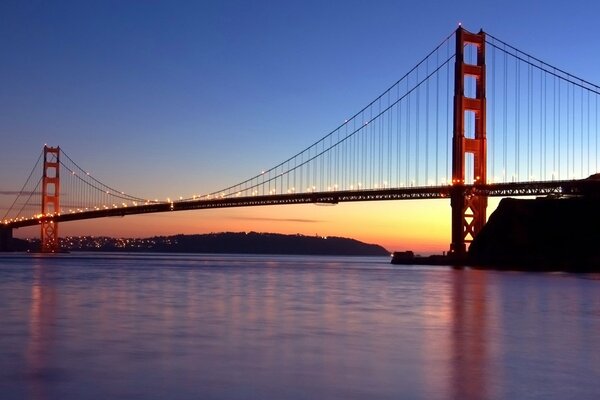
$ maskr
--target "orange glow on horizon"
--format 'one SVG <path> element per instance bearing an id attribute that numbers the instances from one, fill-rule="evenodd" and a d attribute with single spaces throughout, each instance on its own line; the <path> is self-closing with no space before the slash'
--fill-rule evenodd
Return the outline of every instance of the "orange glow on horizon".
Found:
<path id="1" fill-rule="evenodd" d="M 450 205 L 447 199 L 440 200 L 418 200 L 342 203 L 335 205 L 294 205 L 253 207 L 162 213 L 121 217 L 114 217 L 61 223 L 61 236 L 78 235 L 125 237 L 144 237 L 181 234 L 199 234 L 215 232 L 247 232 L 251 231 L 290 234 L 348 237 L 368 243 L 378 244 L 390 251 L 411 250 L 421 254 L 438 253 L 448 250 L 450 241 Z M 15 237 L 39 237 L 39 227 L 17 229 L 14 233 Z M 496 207 L 499 199 L 491 199 L 488 209 L 488 216 Z"/>

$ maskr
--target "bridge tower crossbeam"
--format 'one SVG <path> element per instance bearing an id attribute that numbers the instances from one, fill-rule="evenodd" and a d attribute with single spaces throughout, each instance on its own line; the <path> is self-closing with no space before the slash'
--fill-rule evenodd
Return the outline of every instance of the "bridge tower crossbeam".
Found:
<path id="1" fill-rule="evenodd" d="M 452 234 L 450 252 L 457 256 L 464 256 L 468 245 L 483 227 L 486 221 L 487 196 L 468 193 L 465 188 L 466 171 L 466 158 L 468 154 L 473 154 L 473 183 L 478 186 L 487 184 L 486 169 L 486 111 L 485 34 L 482 30 L 476 34 L 471 33 L 460 27 L 456 31 L 455 77 L 454 106 L 454 120 L 452 150 L 452 177 L 451 212 Z M 476 60 L 475 64 L 465 62 L 465 48 L 470 45 L 476 47 Z M 467 79 L 475 79 L 475 94 L 469 93 L 470 97 L 465 92 L 465 83 Z M 474 118 L 473 132 L 466 132 L 466 118 Z"/>

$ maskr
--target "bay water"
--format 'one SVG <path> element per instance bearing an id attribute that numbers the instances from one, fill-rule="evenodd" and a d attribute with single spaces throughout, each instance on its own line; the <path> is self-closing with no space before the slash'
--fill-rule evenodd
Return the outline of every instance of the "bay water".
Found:
<path id="1" fill-rule="evenodd" d="M 54 255 L 0 255 L 0 399 L 470 399 L 600 399 L 600 275 L 586 274 L 503 272 L 433 266 L 391 266 L 387 257 L 340 257 L 78 253 Z"/>

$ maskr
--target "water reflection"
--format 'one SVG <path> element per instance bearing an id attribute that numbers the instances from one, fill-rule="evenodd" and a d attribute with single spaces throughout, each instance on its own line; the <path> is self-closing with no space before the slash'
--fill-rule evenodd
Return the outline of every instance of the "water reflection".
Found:
<path id="1" fill-rule="evenodd" d="M 393 268 L 379 261 L 326 258 L 194 257 L 136 257 L 24 259 L 12 264 L 0 262 L 0 390 L 2 399 L 96 399 L 176 399 L 199 398 L 222 399 L 366 399 L 527 399 L 598 398 L 596 378 L 600 373 L 600 297 L 596 295 L 600 282 L 571 275 L 522 274 L 418 267 Z"/>
<path id="2" fill-rule="evenodd" d="M 57 373 L 51 366 L 54 361 L 50 357 L 50 351 L 53 345 L 57 302 L 57 297 L 51 281 L 44 279 L 44 267 L 38 262 L 33 267 L 33 279 L 31 287 L 31 304 L 29 314 L 29 329 L 28 342 L 25 356 L 27 368 L 25 376 L 30 394 L 30 398 L 43 400 L 48 398 L 47 385 L 55 378 Z"/>
<path id="3" fill-rule="evenodd" d="M 488 353 L 488 346 L 490 339 L 490 335 L 488 331 L 488 318 L 494 314 L 489 314 L 487 309 L 486 282 L 486 274 L 482 271 L 468 271 L 454 270 L 452 274 L 452 323 L 451 330 L 452 344 L 451 348 L 452 356 L 449 366 L 452 384 L 453 399 L 487 399 L 491 398 L 486 377 L 495 373 L 489 370 Z"/>

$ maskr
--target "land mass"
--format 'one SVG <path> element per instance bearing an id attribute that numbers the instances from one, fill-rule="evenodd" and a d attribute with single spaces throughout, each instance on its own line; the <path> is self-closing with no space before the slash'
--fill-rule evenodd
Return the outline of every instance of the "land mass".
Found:
<path id="1" fill-rule="evenodd" d="M 226 232 L 220 233 L 189 235 L 159 236 L 144 238 L 121 238 L 82 236 L 71 236 L 60 239 L 61 250 L 70 251 L 150 252 L 185 253 L 230 253 L 263 254 L 316 255 L 371 256 L 381 256 L 390 255 L 389 251 L 379 245 L 365 243 L 354 239 L 339 237 L 312 236 L 249 232 Z M 23 240 L 13 239 L 13 249 L 17 251 L 37 251 L 40 246 L 38 239 Z"/>
<path id="2" fill-rule="evenodd" d="M 487 223 L 471 244 L 466 258 L 449 255 L 438 255 L 426 257 L 415 256 L 412 251 L 394 252 L 391 264 L 411 264 L 470 266 L 477 268 L 507 270 L 536 271 L 600 272 L 600 229 L 600 196 L 594 193 L 578 197 L 549 197 L 533 199 L 521 199 L 507 198 L 502 200 L 497 208 L 490 216 Z"/>
<path id="3" fill-rule="evenodd" d="M 600 199 L 590 196 L 566 198 L 542 198 L 527 200 L 507 198 L 502 200 L 482 230 L 472 243 L 468 255 L 468 261 L 470 265 L 500 269 L 544 271 L 600 272 L 600 229 Z"/>

